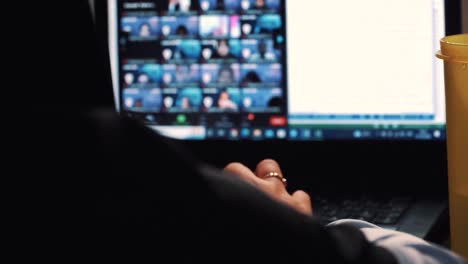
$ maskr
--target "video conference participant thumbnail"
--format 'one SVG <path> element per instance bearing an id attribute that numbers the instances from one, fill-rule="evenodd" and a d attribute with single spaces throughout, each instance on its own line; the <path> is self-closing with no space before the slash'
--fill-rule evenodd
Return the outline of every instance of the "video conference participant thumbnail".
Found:
<path id="1" fill-rule="evenodd" d="M 162 96 L 160 88 L 148 88 L 150 89 L 142 88 L 128 88 L 123 90 L 123 100 L 124 106 L 126 111 L 137 112 L 149 112 L 153 113 L 160 112 L 162 104 Z"/>
<path id="2" fill-rule="evenodd" d="M 240 41 L 237 39 L 221 39 L 219 40 L 204 40 L 200 43 L 202 43 L 202 53 L 201 59 L 202 63 L 210 62 L 234 63 L 238 61 L 240 57 L 241 47 Z"/>
<path id="3" fill-rule="evenodd" d="M 202 89 L 196 87 L 192 88 L 163 88 L 163 106 L 162 111 L 170 113 L 185 112 L 196 112 L 200 111 L 202 102 Z"/>
<path id="4" fill-rule="evenodd" d="M 197 12 L 199 9 L 198 0 L 159 0 L 158 2 L 161 13 L 164 14 L 190 13 Z"/>
<path id="5" fill-rule="evenodd" d="M 242 98 L 241 92 L 239 88 L 204 88 L 203 91 L 203 111 L 206 112 L 216 113 L 219 112 L 240 112 L 240 106 Z"/>
<path id="6" fill-rule="evenodd" d="M 199 23 L 198 16 L 164 16 L 160 17 L 161 27 L 161 34 L 163 38 L 196 38 L 199 32 L 198 31 Z"/>
<path id="7" fill-rule="evenodd" d="M 201 83 L 203 87 L 218 86 L 223 86 L 221 87 L 230 86 L 239 86 L 240 69 L 240 65 L 236 63 L 237 64 L 203 64 L 201 67 Z"/>
<path id="8" fill-rule="evenodd" d="M 154 85 L 155 83 L 158 87 L 161 80 L 162 74 L 162 70 L 161 65 L 154 63 L 148 63 L 143 60 L 130 60 L 125 64 L 123 66 L 123 71 L 122 80 L 124 88 L 133 87 L 148 87 L 148 84 Z"/>
<path id="9" fill-rule="evenodd" d="M 199 1 L 200 11 L 204 12 L 217 11 L 225 11 L 225 9 L 224 0 L 201 0 Z"/>
<path id="10" fill-rule="evenodd" d="M 175 40 L 167 40 L 161 41 L 161 63 L 176 63 L 180 62 L 187 63 L 195 63 L 199 61 L 201 57 L 201 45 L 199 40 L 189 39 L 184 39 L 182 40 L 179 39 Z"/>
<path id="11" fill-rule="evenodd" d="M 242 88 L 242 102 L 241 106 L 243 112 L 264 113 L 278 113 L 282 110 L 284 103 L 283 90 L 277 87 L 273 88 L 263 87 L 257 88 Z"/>
<path id="12" fill-rule="evenodd" d="M 240 17 L 237 15 L 200 15 L 199 26 L 200 37 L 205 38 L 224 38 L 222 39 L 231 38 L 239 38 L 241 34 L 240 29 Z"/>
<path id="13" fill-rule="evenodd" d="M 125 1 L 119 1 L 123 11 L 126 12 L 131 12 L 135 11 L 140 12 L 157 12 L 162 8 L 160 0 L 147 0 L 143 1 L 139 0 L 127 0 Z"/>
<path id="14" fill-rule="evenodd" d="M 257 63 L 274 62 L 280 62 L 281 58 L 281 49 L 275 49 L 273 39 L 245 39 L 241 41 L 242 52 L 241 50 L 242 56 L 242 61 L 245 62 Z"/>
<path id="15" fill-rule="evenodd" d="M 236 12 L 237 13 L 241 11 L 241 1 L 237 0 L 224 0 L 224 7 L 226 11 Z"/>
<path id="16" fill-rule="evenodd" d="M 261 16 L 253 15 L 244 15 L 240 16 L 241 30 L 241 34 L 242 38 L 255 37 L 268 35 L 269 36 L 274 36 L 280 33 L 282 29 L 282 22 L 280 14 L 267 14 L 265 15 L 259 15 Z"/>
<path id="17" fill-rule="evenodd" d="M 279 11 L 281 7 L 281 5 L 280 0 L 241 0 L 240 3 L 241 10 L 246 12 L 249 11 L 253 11 L 257 10 L 261 11 L 270 10 Z"/>
<path id="18" fill-rule="evenodd" d="M 197 64 L 190 64 L 192 65 L 184 64 L 169 64 L 161 66 L 163 71 L 162 78 L 162 87 L 172 87 L 193 86 L 199 86 L 200 78 L 200 66 Z"/>
<path id="19" fill-rule="evenodd" d="M 250 11 L 256 11 L 256 10 L 260 11 L 265 12 L 265 10 L 278 11 L 281 9 L 281 5 L 280 0 L 200 0 L 199 2 L 200 10 L 204 12 L 215 10 L 220 10 L 236 12 L 243 11 L 245 12 Z"/>
<path id="20" fill-rule="evenodd" d="M 132 15 L 128 15 L 121 18 L 122 31 L 128 34 L 128 39 L 131 41 L 141 41 L 154 40 L 159 38 L 160 34 L 160 22 L 158 17 L 154 15 L 142 16 Z"/>
<path id="21" fill-rule="evenodd" d="M 282 65 L 278 63 L 274 63 L 272 64 L 242 64 L 241 69 L 241 85 L 244 87 L 253 87 L 270 85 L 275 86 L 282 84 L 283 78 Z"/>

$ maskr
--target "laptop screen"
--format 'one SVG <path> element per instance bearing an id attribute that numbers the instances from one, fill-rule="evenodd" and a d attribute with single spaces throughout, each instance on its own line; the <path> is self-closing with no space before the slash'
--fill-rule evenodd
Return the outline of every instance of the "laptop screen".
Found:
<path id="1" fill-rule="evenodd" d="M 192 140 L 270 140 L 274 139 L 303 140 L 443 140 L 445 136 L 444 80 L 442 64 L 434 55 L 445 32 L 444 0 L 404 0 L 312 1 L 286 0 L 181 0 L 153 1 L 109 0 L 110 49 L 115 93 L 119 111 L 124 115 L 139 119 L 162 134 L 174 138 Z"/>

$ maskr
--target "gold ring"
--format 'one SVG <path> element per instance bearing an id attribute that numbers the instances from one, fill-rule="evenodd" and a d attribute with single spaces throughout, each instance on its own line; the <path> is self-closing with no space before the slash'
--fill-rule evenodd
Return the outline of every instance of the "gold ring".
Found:
<path id="1" fill-rule="evenodd" d="M 274 172 L 270 172 L 266 174 L 263 178 L 271 178 L 271 177 L 279 179 L 284 185 L 285 186 L 287 186 L 287 182 L 286 178 L 283 177 L 280 173 Z"/>

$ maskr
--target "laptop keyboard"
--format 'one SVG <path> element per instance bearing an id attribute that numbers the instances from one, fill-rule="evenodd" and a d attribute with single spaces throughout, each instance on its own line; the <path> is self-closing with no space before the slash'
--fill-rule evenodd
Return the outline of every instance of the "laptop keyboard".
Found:
<path id="1" fill-rule="evenodd" d="M 411 203 L 411 198 L 407 197 L 398 197 L 388 198 L 364 196 L 358 197 L 345 197 L 335 198 L 319 195 L 312 198 L 314 211 L 314 215 L 320 217 L 321 221 L 325 224 L 341 219 L 355 219 L 362 220 L 379 225 L 396 225 Z"/>

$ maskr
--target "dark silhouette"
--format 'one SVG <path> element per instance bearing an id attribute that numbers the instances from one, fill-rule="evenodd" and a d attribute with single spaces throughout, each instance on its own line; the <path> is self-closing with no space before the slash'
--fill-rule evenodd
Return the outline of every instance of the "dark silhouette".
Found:
<path id="1" fill-rule="evenodd" d="M 255 71 L 250 71 L 244 76 L 243 81 L 245 83 L 261 83 L 262 81 L 257 72 Z"/>
<path id="2" fill-rule="evenodd" d="M 272 97 L 268 102 L 267 106 L 270 107 L 281 107 L 283 104 L 283 99 L 280 97 L 279 97 L 275 96 L 277 97 Z"/>
<path id="3" fill-rule="evenodd" d="M 184 25 L 179 25 L 176 29 L 176 35 L 181 36 L 188 36 L 189 34 L 189 32 L 186 26 Z"/>

